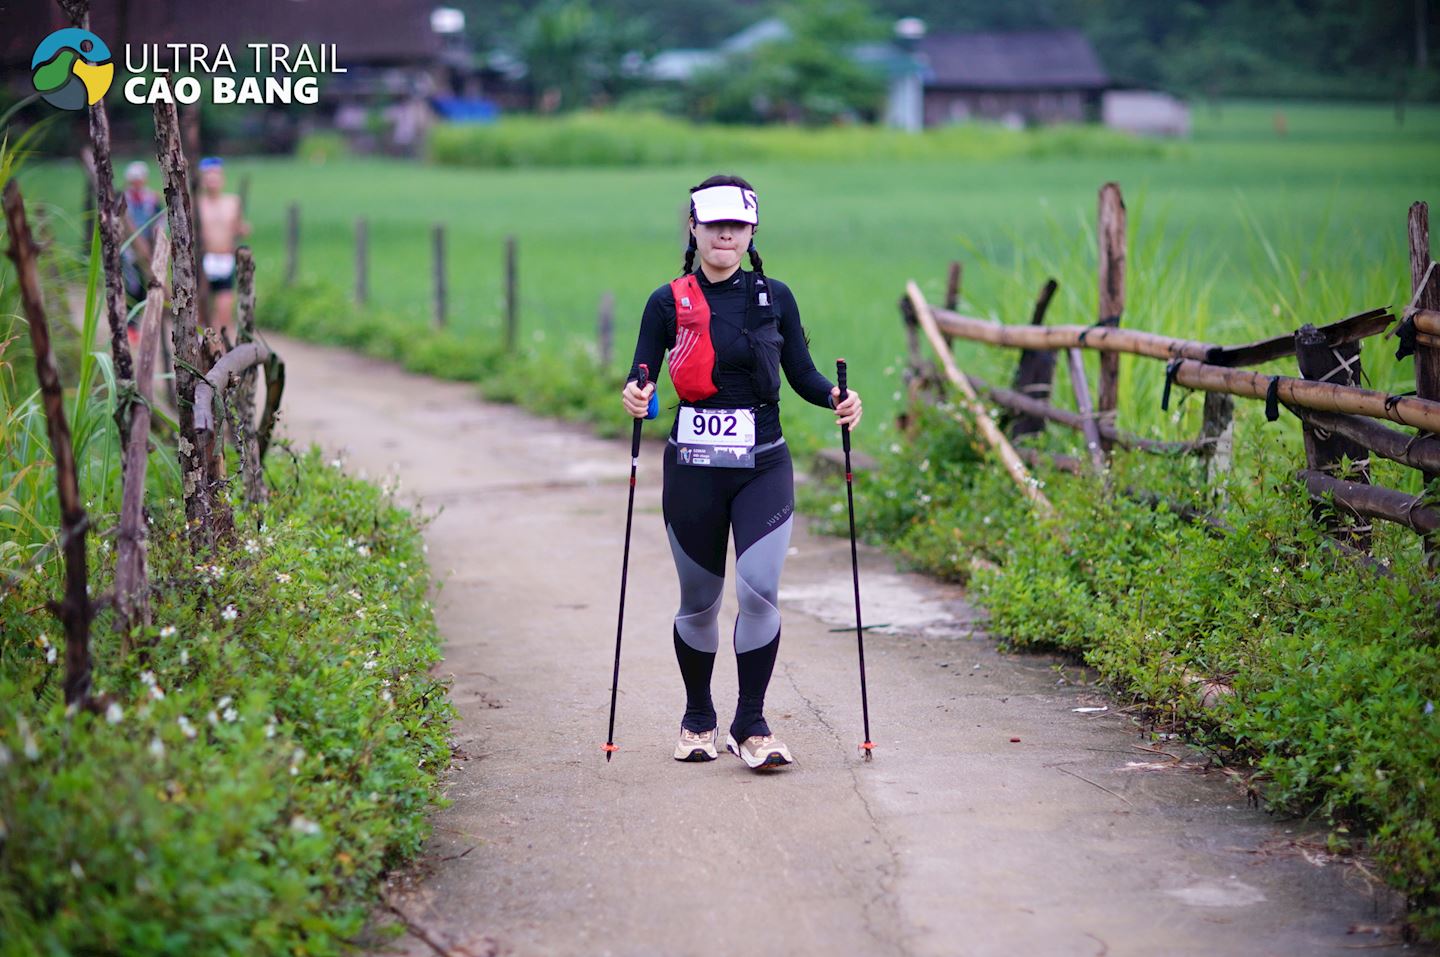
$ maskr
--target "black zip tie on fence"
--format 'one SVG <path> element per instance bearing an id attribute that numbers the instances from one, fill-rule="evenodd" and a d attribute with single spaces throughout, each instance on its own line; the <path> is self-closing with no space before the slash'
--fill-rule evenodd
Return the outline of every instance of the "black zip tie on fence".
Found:
<path id="1" fill-rule="evenodd" d="M 1415 353 L 1417 331 L 1414 322 L 1414 317 L 1407 315 L 1394 330 L 1398 342 L 1396 355 L 1396 359 L 1402 359 Z"/>
<path id="2" fill-rule="evenodd" d="M 1161 405 L 1162 411 L 1168 411 L 1171 389 L 1176 374 L 1181 364 L 1184 360 L 1181 358 L 1174 358 L 1167 363 Z"/>
<path id="3" fill-rule="evenodd" d="M 1396 404 L 1402 399 L 1409 396 L 1415 396 L 1418 394 L 1416 390 L 1410 390 L 1406 392 L 1387 395 L 1384 401 L 1384 409 L 1387 414 L 1393 411 Z"/>
<path id="4" fill-rule="evenodd" d="M 1272 422 L 1279 419 L 1279 402 L 1278 389 L 1281 376 L 1273 376 L 1267 388 L 1265 400 L 1265 412 L 1267 420 Z"/>

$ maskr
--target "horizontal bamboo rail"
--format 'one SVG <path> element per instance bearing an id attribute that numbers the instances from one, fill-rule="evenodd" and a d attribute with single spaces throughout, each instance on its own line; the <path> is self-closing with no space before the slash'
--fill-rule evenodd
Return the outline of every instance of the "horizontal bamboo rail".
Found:
<path id="1" fill-rule="evenodd" d="M 1018 412 L 1055 422 L 1081 432 L 1085 416 L 1006 388 L 995 386 L 974 375 L 966 375 L 974 390 L 1002 407 Z M 1196 452 L 1204 446 L 1202 442 L 1183 442 L 1148 439 L 1119 430 L 1109 418 L 1095 416 L 1101 436 L 1122 447 L 1164 454 L 1186 454 Z"/>
<path id="2" fill-rule="evenodd" d="M 1365 417 L 1331 412 L 1323 412 L 1301 407 L 1289 410 L 1308 425 L 1341 435 L 1365 447 L 1381 457 L 1418 469 L 1440 471 L 1440 438 L 1426 433 L 1414 435 L 1407 434 Z"/>
<path id="3" fill-rule="evenodd" d="M 1035 350 L 1056 350 L 1079 347 L 1105 352 L 1120 352 L 1160 359 L 1182 358 L 1229 367 L 1253 365 L 1293 355 L 1293 334 L 1288 334 L 1237 346 L 1227 346 L 1166 336 L 1123 327 L 1062 325 L 1056 326 L 1009 325 L 962 315 L 956 312 L 931 307 L 936 323 L 946 335 L 1004 346 Z M 1387 309 L 1374 309 L 1319 328 L 1332 346 L 1352 342 L 1386 330 L 1395 318 Z"/>
<path id="4" fill-rule="evenodd" d="M 1387 488 L 1342 480 L 1313 470 L 1300 470 L 1296 476 L 1304 481 L 1312 498 L 1322 500 L 1328 492 L 1337 504 L 1360 516 L 1382 519 L 1406 526 L 1424 535 L 1428 535 L 1440 528 L 1440 511 L 1421 504 L 1422 498 Z"/>
<path id="5" fill-rule="evenodd" d="M 1267 399 L 1273 384 L 1278 403 L 1326 412 L 1348 413 L 1392 421 L 1432 432 L 1440 432 L 1440 402 L 1408 396 L 1396 396 L 1379 391 L 1283 376 L 1274 376 L 1207 364 L 1187 359 L 1179 361 L 1173 371 L 1173 380 L 1179 385 L 1198 390 L 1227 393 L 1257 399 Z"/>

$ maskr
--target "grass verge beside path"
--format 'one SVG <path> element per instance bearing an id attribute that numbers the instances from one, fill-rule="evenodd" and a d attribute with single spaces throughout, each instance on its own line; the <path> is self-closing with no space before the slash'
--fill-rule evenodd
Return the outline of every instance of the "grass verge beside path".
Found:
<path id="1" fill-rule="evenodd" d="M 1182 732 L 1221 761 L 1244 769 L 1256 794 L 1281 813 L 1317 815 L 1331 825 L 1331 850 L 1372 854 L 1385 881 L 1407 895 L 1414 908 L 1412 932 L 1440 941 L 1440 583 L 1423 564 L 1417 535 L 1377 521 L 1374 552 L 1387 574 L 1377 574 L 1323 541 L 1278 423 L 1267 430 L 1254 403 L 1237 403 L 1236 462 L 1247 464 L 1227 488 L 1228 505 L 1214 513 L 1234 530 L 1224 535 L 1183 519 L 1168 506 L 1152 507 L 1122 495 L 1102 496 L 1094 479 L 1052 471 L 1036 472 L 1058 513 L 1050 522 L 1032 517 L 1009 477 L 975 448 L 978 439 L 941 412 L 925 412 L 913 436 L 882 454 L 878 468 L 855 477 L 856 508 L 865 539 L 895 550 L 913 567 L 968 584 L 990 614 L 990 630 L 1008 648 L 1067 652 L 1097 669 L 1121 705 L 1146 717 L 1155 731 Z M 1209 511 L 1202 466 L 1195 462 L 1116 452 L 1112 486 L 1157 491 L 1179 503 Z M 802 503 L 831 534 L 849 534 L 841 484 L 833 480 L 802 491 Z M 1079 455 L 1074 443 L 1051 435 L 1047 447 Z M 1376 460 L 1376 483 L 1393 484 L 1389 463 Z"/>
<path id="2" fill-rule="evenodd" d="M 63 639 L 42 604 L 59 590 L 53 566 L 0 602 L 0 954 L 103 953 L 186 955 L 339 954 L 366 922 L 379 873 L 418 852 L 429 832 L 428 809 L 449 804 L 435 788 L 450 755 L 448 730 L 456 713 L 443 685 L 426 672 L 440 658 L 419 521 L 379 488 L 346 475 L 314 449 L 295 459 L 282 447 L 271 450 L 272 501 L 260 514 L 240 512 L 241 544 L 198 565 L 178 538 L 179 506 L 155 510 L 150 557 L 155 626 L 148 631 L 148 661 L 122 660 L 102 614 L 91 633 L 99 689 L 119 698 L 107 716 L 66 715 L 61 692 Z M 91 569 L 107 567 L 108 542 L 91 537 Z"/>

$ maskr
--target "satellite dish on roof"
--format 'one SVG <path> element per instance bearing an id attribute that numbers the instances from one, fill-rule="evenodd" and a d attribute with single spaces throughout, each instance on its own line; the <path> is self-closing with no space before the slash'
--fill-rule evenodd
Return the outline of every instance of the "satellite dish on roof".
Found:
<path id="1" fill-rule="evenodd" d="M 914 42 L 923 38 L 927 32 L 927 26 L 924 20 L 916 17 L 905 17 L 897 20 L 894 25 L 894 34 L 897 40 Z"/>
<path id="2" fill-rule="evenodd" d="M 445 34 L 451 34 L 463 32 L 465 24 L 465 15 L 461 10 L 450 7 L 438 7 L 431 11 L 430 20 L 430 25 L 433 32 Z"/>

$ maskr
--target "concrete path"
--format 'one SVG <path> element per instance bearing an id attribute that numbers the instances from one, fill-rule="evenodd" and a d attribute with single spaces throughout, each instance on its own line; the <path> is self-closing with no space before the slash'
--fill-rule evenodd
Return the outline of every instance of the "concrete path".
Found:
<path id="1" fill-rule="evenodd" d="M 614 761 L 603 760 L 628 472 L 628 445 L 477 399 L 470 387 L 408 375 L 387 364 L 272 336 L 289 367 L 281 434 L 343 455 L 349 470 L 375 478 L 398 471 L 404 492 L 438 515 L 426 532 L 446 655 L 435 674 L 454 677 L 457 755 L 424 860 L 389 882 L 390 899 L 429 939 L 412 934 L 373 952 L 544 955 L 1340 955 L 1393 942 L 1347 929 L 1392 920 L 1398 901 L 1323 851 L 1323 835 L 1251 808 L 1224 772 L 1196 770 L 1199 756 L 1175 745 L 1160 754 L 1132 722 L 1106 705 L 1080 672 L 1038 655 L 1000 655 L 961 590 L 897 571 L 884 553 L 862 549 L 861 585 L 867 621 L 893 627 L 866 637 L 875 761 L 857 760 L 861 729 L 854 631 L 841 631 L 852 611 L 848 541 L 814 536 L 799 522 L 781 588 L 784 635 L 766 710 L 773 729 L 789 743 L 798 764 L 775 774 L 755 774 L 730 755 L 710 764 L 679 764 L 670 758 L 684 699 L 669 635 L 679 591 L 659 515 L 660 446 L 642 451 Z M 727 722 L 736 690 L 733 655 L 720 655 L 715 676 L 716 705 Z M 733 621 L 736 604 L 730 583 L 721 627 Z M 792 399 L 787 415 L 818 414 Z"/>

